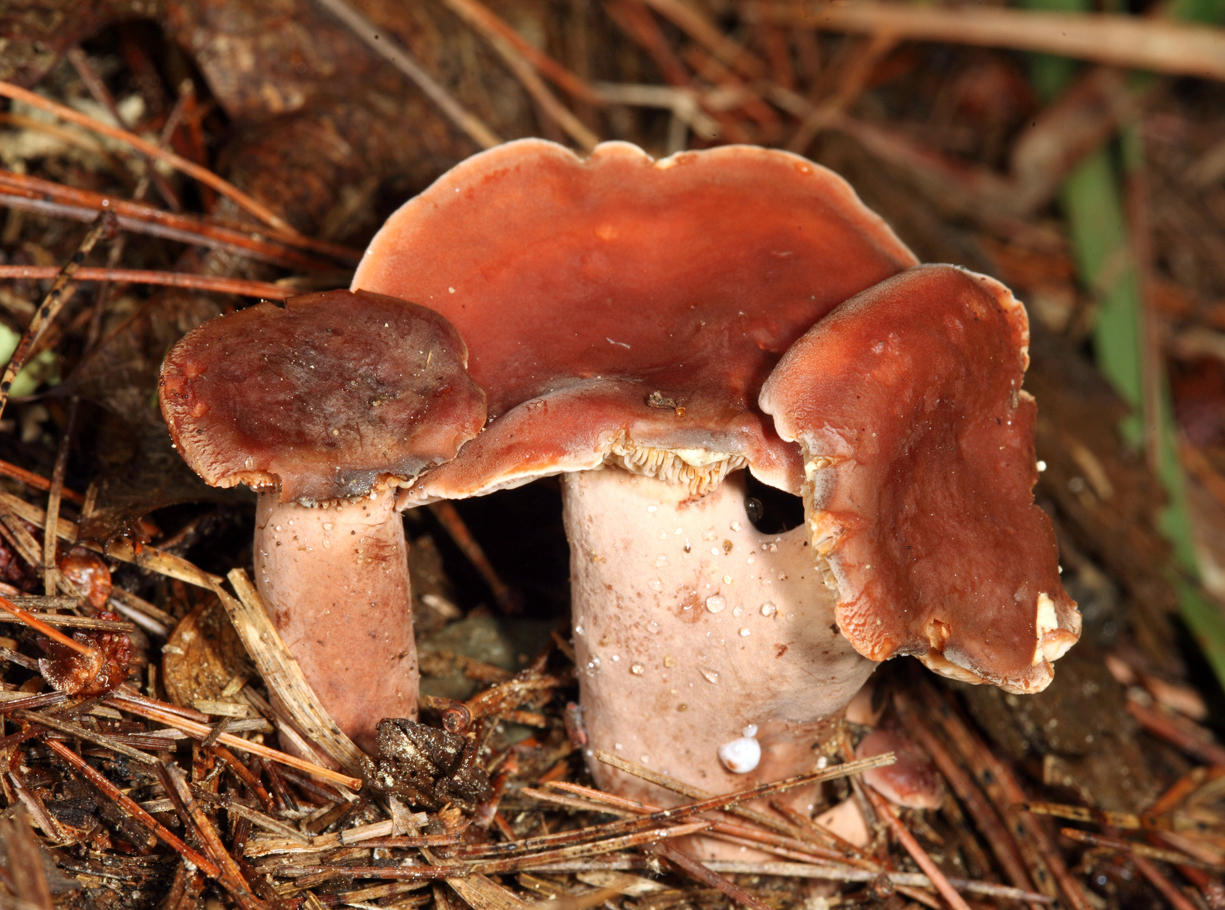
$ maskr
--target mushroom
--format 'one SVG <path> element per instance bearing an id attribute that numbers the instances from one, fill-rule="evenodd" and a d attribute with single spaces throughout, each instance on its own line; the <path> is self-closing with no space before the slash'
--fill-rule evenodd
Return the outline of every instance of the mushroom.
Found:
<path id="1" fill-rule="evenodd" d="M 786 353 L 762 387 L 760 404 L 784 439 L 797 441 L 803 454 L 805 510 L 815 553 L 838 593 L 837 624 L 859 652 L 876 661 L 911 653 L 937 673 L 972 683 L 991 683 L 1016 694 L 1041 691 L 1053 679 L 1052 665 L 1080 636 L 1080 616 L 1059 580 L 1056 542 L 1049 519 L 1031 500 L 1037 472 L 1034 450 L 1035 403 L 1020 386 L 1028 361 L 1028 325 L 1024 309 L 1003 284 L 949 265 L 912 268 L 859 294 L 816 325 Z"/>
<path id="2" fill-rule="evenodd" d="M 416 716 L 418 679 L 403 521 L 395 507 L 396 491 L 428 467 L 453 456 L 463 442 L 478 432 L 485 418 L 484 396 L 465 373 L 466 348 L 456 331 L 435 311 L 379 294 L 338 290 L 289 298 L 283 307 L 266 302 L 205 323 L 178 342 L 164 360 L 160 385 L 161 405 L 173 442 L 190 467 L 212 486 L 248 485 L 259 492 L 254 547 L 256 584 L 284 641 L 336 724 L 365 748 L 372 746 L 379 718 Z"/>
<path id="3" fill-rule="evenodd" d="M 837 570 L 815 553 L 805 526 L 759 530 L 746 510 L 751 482 L 797 495 L 806 489 L 804 443 L 781 438 L 756 397 L 787 351 L 845 300 L 917 265 L 914 256 L 838 176 L 793 154 L 743 146 L 684 153 L 657 162 L 628 143 L 600 144 L 585 162 L 554 143 L 525 139 L 482 153 L 455 168 L 393 215 L 374 238 L 354 277 L 353 287 L 409 297 L 444 314 L 463 335 L 471 353 L 470 373 L 488 394 L 490 421 L 482 434 L 400 496 L 410 502 L 480 495 L 561 473 L 564 517 L 571 550 L 574 637 L 586 742 L 706 790 L 726 791 L 808 770 L 828 725 L 889 650 L 878 646 L 865 656 L 838 622 Z M 659 801 L 669 797 L 658 789 L 593 761 L 597 782 L 624 795 Z M 776 403 L 801 430 L 814 424 L 803 399 Z M 930 608 L 887 599 L 894 591 L 872 589 L 882 613 Z M 1053 572 L 1054 552 L 1050 526 L 1024 528 L 1040 535 Z M 1019 384 L 1023 352 L 997 365 Z M 1015 451 L 1025 452 L 1028 423 L 1011 424 Z M 958 470 L 957 459 L 920 465 L 925 470 Z M 784 375 L 802 386 L 802 362 Z M 843 395 L 856 395 L 854 377 L 844 377 Z M 932 587 L 920 593 L 937 601 L 948 592 Z M 922 503 L 942 514 L 955 503 Z M 931 489 L 928 479 L 914 478 L 916 490 Z"/>

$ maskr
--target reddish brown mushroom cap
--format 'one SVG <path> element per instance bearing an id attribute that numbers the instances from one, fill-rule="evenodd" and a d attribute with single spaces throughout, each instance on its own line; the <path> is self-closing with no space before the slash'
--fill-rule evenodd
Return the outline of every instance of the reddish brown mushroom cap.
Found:
<path id="1" fill-rule="evenodd" d="M 466 349 L 458 333 L 437 312 L 394 298 L 365 292 L 331 291 L 289 298 L 284 307 L 264 303 L 202 325 L 179 342 L 165 359 L 161 379 L 161 405 L 173 439 L 188 464 L 212 486 L 280 487 L 281 500 L 320 501 L 355 498 L 378 487 L 411 478 L 429 466 L 452 456 L 463 442 L 478 432 L 485 418 L 483 393 L 465 374 Z"/>
<path id="2" fill-rule="evenodd" d="M 620 437 L 636 442 L 653 427 L 655 440 L 693 440 L 760 466 L 768 482 L 799 488 L 798 462 L 753 405 L 757 390 L 779 356 L 813 323 L 848 296 L 914 263 L 914 257 L 875 214 L 865 208 L 842 178 L 795 155 L 761 148 L 733 147 L 680 154 L 659 162 L 625 142 L 600 145 L 586 161 L 553 143 L 528 139 L 496 148 L 463 162 L 392 216 L 373 240 L 354 278 L 353 287 L 410 298 L 439 311 L 456 326 L 471 350 L 470 374 L 488 392 L 492 439 L 485 439 L 425 480 L 433 496 L 469 495 L 505 485 L 503 466 L 525 479 L 534 474 L 514 461 L 481 465 L 474 453 L 502 451 L 506 439 L 551 473 L 588 467 L 593 455 L 593 435 L 603 434 L 596 451 Z M 529 401 L 536 412 L 519 414 L 511 426 L 498 418 Z"/>
<path id="3" fill-rule="evenodd" d="M 1032 488 L 1037 476 L 1033 447 L 1034 403 L 1020 387 L 1027 360 L 1028 327 L 1023 309 L 998 282 L 949 266 L 923 266 L 908 271 L 861 293 L 818 324 L 786 354 L 764 386 L 760 400 L 783 438 L 798 441 L 804 453 L 806 508 L 816 550 L 826 560 L 839 594 L 838 623 L 857 651 L 875 660 L 913 653 L 938 672 L 1019 692 L 1040 691 L 1052 677 L 1051 663 L 1079 637 L 1079 615 L 1059 582 L 1055 538 L 1049 520 L 1032 502 Z"/>

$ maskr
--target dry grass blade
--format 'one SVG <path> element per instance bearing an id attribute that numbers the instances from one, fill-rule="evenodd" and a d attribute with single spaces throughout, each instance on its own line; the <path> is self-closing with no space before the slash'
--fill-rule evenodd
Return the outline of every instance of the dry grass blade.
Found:
<path id="1" fill-rule="evenodd" d="M 665 823 L 709 811 L 726 808 L 741 802 L 819 781 L 834 779 L 893 762 L 892 752 L 886 754 L 820 771 L 724 795 L 709 796 L 699 801 L 576 830 L 500 843 L 476 845 L 459 848 L 454 854 L 470 858 L 490 856 L 522 855 L 557 845 L 573 845 L 602 842 L 654 828 Z M 596 752 L 599 759 L 629 773 L 638 773 L 645 770 L 602 752 Z M 709 821 L 702 824 L 704 828 L 715 824 Z M 653 774 L 652 783 L 660 783 L 655 778 Z"/>
<path id="2" fill-rule="evenodd" d="M 777 861 L 755 862 L 719 860 L 711 860 L 704 863 L 710 870 L 726 874 L 765 876 L 850 883 L 888 883 L 897 886 L 934 890 L 934 885 L 925 874 L 892 871 L 884 872 L 825 864 Z M 986 882 L 955 878 L 948 881 L 960 890 L 996 900 L 1024 903 L 1039 906 L 1047 906 L 1055 903 L 1055 899 L 1032 891 Z M 533 867 L 535 872 L 546 873 L 581 872 L 594 869 L 603 871 L 620 870 L 641 870 L 648 867 L 644 860 L 624 856 L 603 861 L 598 865 L 588 862 L 551 863 Z"/>
<path id="3" fill-rule="evenodd" d="M 109 751 L 150 767 L 161 765 L 161 760 L 155 756 L 130 747 L 110 737 L 80 725 L 50 715 L 44 712 L 38 713 L 30 711 L 16 711 L 11 715 L 20 723 L 33 724 L 56 731 L 71 737 L 93 743 Z"/>
<path id="4" fill-rule="evenodd" d="M 450 878 L 446 880 L 448 886 L 474 910 L 524 910 L 528 905 L 488 876 L 478 874 L 460 878 Z"/>
<path id="5" fill-rule="evenodd" d="M 894 702 L 906 731 L 933 760 L 986 839 L 1009 880 L 1018 888 L 1031 888 L 1033 884 L 1019 849 L 1009 828 L 999 816 L 969 775 L 954 758 L 941 739 L 933 733 L 921 719 L 910 698 L 895 693 Z"/>
<path id="6" fill-rule="evenodd" d="M 81 543 L 107 556 L 131 563 L 152 572 L 211 591 L 221 584 L 221 578 L 204 571 L 185 559 L 152 546 L 135 543 L 127 539 L 115 539 L 104 547 L 85 542 Z M 46 512 L 41 508 L 4 491 L 0 491 L 0 513 L 7 512 L 39 528 L 46 527 Z M 56 526 L 56 537 L 74 544 L 80 538 L 76 523 L 60 518 Z"/>
<path id="7" fill-rule="evenodd" d="M 951 709 L 945 705 L 935 715 L 943 736 L 960 754 L 962 762 L 972 768 L 985 791 L 995 800 L 1001 816 L 1016 821 L 1018 835 L 1015 842 L 1029 864 L 1032 878 L 1039 888 L 1057 888 L 1069 905 L 1077 910 L 1089 910 L 1090 903 L 1079 880 L 1071 874 L 1062 856 L 1055 848 L 1052 837 L 1032 814 L 1016 811 L 1014 807 L 1027 801 L 1023 791 L 1013 771 L 992 752 Z M 920 697 L 932 704 L 941 704 L 942 696 L 934 692 L 929 684 L 924 683 Z"/>
<path id="8" fill-rule="evenodd" d="M 28 614 L 54 628 L 70 628 L 99 631 L 122 632 L 130 633 L 136 629 L 135 624 L 120 620 L 108 620 L 70 614 L 44 613 Z M 59 603 L 47 604 L 62 609 L 69 609 L 75 607 L 79 601 L 77 597 L 59 596 L 49 598 L 44 596 L 14 597 L 11 603 L 24 608 L 24 601 L 35 602 L 53 601 Z M 0 622 L 25 622 L 21 619 L 0 616 Z"/>
<path id="9" fill-rule="evenodd" d="M 1177 865 L 1190 865 L 1211 869 L 1218 872 L 1225 872 L 1225 864 L 1208 862 L 1190 856 L 1183 852 L 1155 847 L 1145 843 L 1120 837 L 1090 832 L 1079 829 L 1062 828 L 1060 834 L 1073 841 L 1109 850 L 1143 856 Z"/>
<path id="10" fill-rule="evenodd" d="M 1155 866 L 1143 856 L 1134 856 L 1132 860 L 1141 873 L 1162 895 L 1173 910 L 1198 910 L 1198 904 L 1187 897 Z"/>
<path id="11" fill-rule="evenodd" d="M 709 140 L 717 136 L 720 128 L 718 121 L 703 111 L 698 92 L 685 87 L 633 84 L 598 83 L 593 87 L 606 104 L 663 109 L 670 112 L 675 122 L 682 125 L 704 140 Z M 681 137 L 675 137 L 668 144 L 668 151 L 679 151 L 682 147 Z"/>
<path id="12" fill-rule="evenodd" d="M 258 811 L 231 798 L 221 798 L 205 791 L 193 791 L 197 797 L 224 809 L 228 814 L 246 819 L 256 826 L 279 835 L 290 841 L 305 845 L 309 842 L 309 838 L 301 832 L 287 824 L 283 823 L 263 812 Z"/>
<path id="13" fill-rule="evenodd" d="M 1094 807 L 1048 802 L 1027 802 L 1017 808 L 1040 815 L 1046 815 L 1064 819 L 1116 828 L 1153 831 L 1174 830 L 1198 830 L 1201 826 L 1185 818 L 1180 826 L 1174 818 L 1103 810 Z"/>
<path id="14" fill-rule="evenodd" d="M 544 76 L 578 100 L 588 104 L 601 105 L 601 99 L 584 80 L 530 43 L 479 0 L 444 0 L 453 11 L 474 26 L 488 33 L 499 36 L 511 45 L 515 51 Z"/>
<path id="15" fill-rule="evenodd" d="M 742 45 L 719 29 L 693 5 L 675 0 L 643 0 L 663 16 L 669 19 L 704 46 L 719 60 L 736 71 L 742 76 L 753 79 L 761 77 L 766 71 L 765 64 Z"/>
<path id="16" fill-rule="evenodd" d="M 1168 741 L 1191 756 L 1216 766 L 1225 766 L 1225 747 L 1216 741 L 1207 729 L 1194 723 L 1188 719 L 1134 699 L 1129 699 L 1127 703 L 1128 712 L 1149 732 Z"/>
<path id="17" fill-rule="evenodd" d="M 45 492 L 50 489 L 51 481 L 41 475 L 6 461 L 0 459 L 0 474 L 13 478 L 35 489 Z M 83 503 L 84 497 L 80 494 L 67 489 L 62 489 L 62 496 L 78 504 Z"/>
<path id="18" fill-rule="evenodd" d="M 477 874 L 488 875 L 501 874 L 629 849 L 655 843 L 663 839 L 689 836 L 707 830 L 711 824 L 707 822 L 691 822 L 685 824 L 661 826 L 587 843 L 580 843 L 534 853 L 468 862 L 448 862 L 444 860 L 434 864 L 417 864 L 405 863 L 381 866 L 290 866 L 291 874 L 321 876 L 327 879 L 346 878 L 369 878 L 407 881 L 456 878 Z"/>
<path id="19" fill-rule="evenodd" d="M 851 866 L 868 871 L 873 877 L 886 872 L 876 860 L 858 857 L 854 851 L 842 852 L 782 833 L 793 830 L 803 833 L 798 827 L 790 828 L 763 814 L 741 813 L 732 806 L 732 812 L 754 822 L 750 824 L 716 818 L 709 834 L 727 842 L 767 851 L 784 859 L 793 859 L 800 862 L 818 862 L 847 868 Z M 635 816 L 641 817 L 662 811 L 660 807 L 618 797 L 580 785 L 561 781 L 548 783 L 550 790 L 544 791 L 525 787 L 520 792 L 524 795 L 583 811 L 598 812 L 626 817 Z M 555 789 L 574 796 L 559 795 Z"/>
<path id="20" fill-rule="evenodd" d="M 1046 13 L 999 7 L 927 5 L 873 2 L 826 4 L 806 9 L 767 0 L 756 0 L 745 5 L 746 16 L 759 22 L 858 33 L 886 33 L 900 40 L 920 40 L 1025 50 L 1084 59 L 1108 65 L 1219 80 L 1225 78 L 1225 30 L 1154 18 L 1107 14 Z"/>
<path id="21" fill-rule="evenodd" d="M 261 757 L 305 772 L 315 777 L 355 790 L 362 786 L 361 779 L 340 773 L 297 757 L 229 733 L 222 733 L 216 736 L 217 741 L 231 748 L 257 755 Z M 215 733 L 209 725 L 182 716 L 144 699 L 121 693 L 115 693 L 107 701 L 112 707 L 162 723 L 201 740 Z"/>

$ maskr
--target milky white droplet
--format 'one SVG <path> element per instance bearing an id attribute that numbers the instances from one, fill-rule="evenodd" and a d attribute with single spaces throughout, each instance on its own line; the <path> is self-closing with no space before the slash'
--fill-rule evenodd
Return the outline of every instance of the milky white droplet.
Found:
<path id="1" fill-rule="evenodd" d="M 721 596 L 717 595 L 713 595 L 705 598 L 705 604 L 706 608 L 710 613 L 715 614 L 722 612 L 726 606 L 726 600 Z"/>
<path id="2" fill-rule="evenodd" d="M 761 757 L 761 746 L 755 738 L 747 736 L 732 740 L 721 745 L 718 749 L 718 756 L 721 762 L 728 771 L 737 774 L 743 774 L 753 771 L 759 764 Z"/>

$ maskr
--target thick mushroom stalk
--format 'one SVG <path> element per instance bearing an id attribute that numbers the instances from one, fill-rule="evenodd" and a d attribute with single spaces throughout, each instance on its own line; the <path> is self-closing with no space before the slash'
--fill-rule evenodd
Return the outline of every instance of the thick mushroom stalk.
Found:
<path id="1" fill-rule="evenodd" d="M 393 489 L 410 483 L 426 468 L 450 458 L 484 423 L 484 396 L 465 374 L 466 348 L 454 329 L 437 313 L 389 296 L 336 291 L 291 298 L 283 308 L 265 303 L 206 323 L 179 341 L 164 361 L 160 388 L 163 414 L 183 459 L 207 482 L 218 487 L 246 484 L 260 491 L 255 547 L 256 582 L 274 622 L 322 702 L 339 726 L 365 748 L 373 745 L 376 723 L 385 716 L 416 717 L 417 675 L 405 537 Z"/>
<path id="2" fill-rule="evenodd" d="M 822 582 L 803 526 L 778 534 L 758 533 L 745 514 L 744 472 L 737 472 L 704 496 L 692 496 L 688 487 L 615 469 L 565 475 L 563 479 L 565 523 L 570 544 L 574 637 L 587 749 L 605 751 L 712 792 L 724 792 L 809 771 L 831 724 L 877 665 L 854 650 L 834 625 L 834 598 Z M 659 789 L 593 760 L 591 768 L 601 786 L 625 796 L 653 802 L 667 798 Z M 802 811 L 812 810 L 813 787 L 784 797 Z"/>

